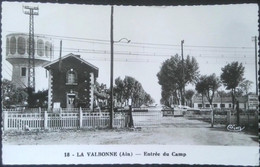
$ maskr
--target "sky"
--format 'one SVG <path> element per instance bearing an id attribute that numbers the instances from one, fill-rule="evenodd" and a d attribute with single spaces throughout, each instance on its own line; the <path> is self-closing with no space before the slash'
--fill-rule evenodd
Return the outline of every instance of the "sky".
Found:
<path id="1" fill-rule="evenodd" d="M 137 79 L 142 85 L 145 91 L 151 95 L 158 104 L 161 97 L 161 89 L 156 75 L 159 71 L 163 62 L 172 56 L 177 54 L 181 55 L 181 40 L 185 40 L 183 50 L 185 59 L 189 55 L 195 57 L 199 65 L 200 74 L 207 75 L 214 73 L 220 77 L 222 67 L 234 61 L 238 61 L 242 63 L 245 68 L 245 78 L 254 82 L 251 91 L 255 91 L 255 45 L 251 38 L 258 35 L 258 6 L 254 4 L 242 4 L 240 5 L 189 6 L 165 6 L 161 7 L 151 6 L 114 6 L 114 68 L 114 78 L 120 77 L 131 76 Z M 54 59 L 59 58 L 59 43 L 61 39 L 63 44 L 62 55 L 64 56 L 70 53 L 80 54 L 82 58 L 99 68 L 99 76 L 97 80 L 100 83 L 105 83 L 109 88 L 110 80 L 110 24 L 111 6 L 79 5 L 64 4 L 36 3 L 2 2 L 2 74 L 3 78 L 11 79 L 12 65 L 5 60 L 5 38 L 7 34 L 17 32 L 28 33 L 29 29 L 29 16 L 24 14 L 22 10 L 22 5 L 39 6 L 39 15 L 34 17 L 34 33 L 49 35 L 52 39 L 55 48 Z M 45 70 L 41 68 L 36 68 L 36 90 L 47 89 L 48 85 Z M 132 41 L 128 43 L 124 40 L 118 41 L 123 38 L 126 38 Z M 194 89 L 194 86 L 188 85 L 186 89 Z"/>

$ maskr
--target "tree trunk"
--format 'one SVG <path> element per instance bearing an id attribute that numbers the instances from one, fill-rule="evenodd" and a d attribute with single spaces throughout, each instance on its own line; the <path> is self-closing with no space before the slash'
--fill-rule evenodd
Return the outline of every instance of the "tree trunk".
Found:
<path id="1" fill-rule="evenodd" d="M 202 108 L 204 108 L 204 97 L 202 93 Z"/>
<path id="2" fill-rule="evenodd" d="M 181 88 L 180 90 L 180 94 L 181 98 L 180 96 L 181 100 L 180 98 L 181 102 L 181 104 L 182 106 L 184 102 L 183 97 L 183 93 Z"/>
<path id="3" fill-rule="evenodd" d="M 239 102 L 237 100 L 236 104 L 237 118 L 237 126 L 241 125 L 240 124 L 240 119 L 239 106 Z"/>
<path id="4" fill-rule="evenodd" d="M 129 128 L 133 127 L 134 124 L 133 123 L 132 110 L 132 106 L 130 104 L 129 109 L 129 116 L 130 118 L 128 127 L 131 127 Z"/>
<path id="5" fill-rule="evenodd" d="M 233 88 L 231 93 L 232 95 L 232 107 L 234 110 L 235 100 L 235 90 Z"/>

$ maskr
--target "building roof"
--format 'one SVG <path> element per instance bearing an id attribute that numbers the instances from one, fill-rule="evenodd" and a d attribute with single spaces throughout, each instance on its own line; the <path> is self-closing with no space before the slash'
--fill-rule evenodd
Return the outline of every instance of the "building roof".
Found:
<path id="1" fill-rule="evenodd" d="M 218 96 L 219 97 L 214 97 L 213 99 L 213 103 L 222 103 L 220 102 L 225 103 L 232 103 L 232 97 L 222 97 L 222 98 Z M 248 100 L 247 96 L 242 96 L 244 97 L 237 97 L 237 100 L 241 103 L 246 103 Z M 194 99 L 194 103 L 201 103 L 202 101 L 202 97 L 200 96 L 196 96 Z M 204 102 L 208 102 L 207 98 L 204 96 Z"/>
<path id="2" fill-rule="evenodd" d="M 71 53 L 62 57 L 51 62 L 44 65 L 42 66 L 48 70 L 52 67 L 50 66 L 52 66 L 57 63 L 58 64 L 59 62 L 69 58 L 73 58 L 75 59 L 81 63 L 83 63 L 89 67 L 93 70 L 95 75 L 98 76 L 98 69 L 99 71 L 98 67 L 97 67 L 92 64 L 81 58 L 80 59 L 80 55 L 76 55 Z"/>

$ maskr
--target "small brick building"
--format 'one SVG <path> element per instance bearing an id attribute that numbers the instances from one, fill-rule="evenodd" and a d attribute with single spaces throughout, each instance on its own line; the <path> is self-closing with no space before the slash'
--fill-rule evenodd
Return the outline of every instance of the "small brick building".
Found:
<path id="1" fill-rule="evenodd" d="M 75 55 L 71 53 L 47 64 L 42 66 L 49 71 L 48 94 L 48 109 L 57 108 L 76 108 L 80 107 L 93 109 L 94 97 L 94 85 L 95 81 L 98 76 L 98 68 L 79 57 L 81 55 Z"/>

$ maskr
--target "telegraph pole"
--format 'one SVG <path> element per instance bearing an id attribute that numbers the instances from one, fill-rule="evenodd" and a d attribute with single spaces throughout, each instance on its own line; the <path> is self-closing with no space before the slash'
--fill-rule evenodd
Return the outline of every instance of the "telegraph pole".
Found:
<path id="1" fill-rule="evenodd" d="M 252 39 L 255 43 L 255 73 L 256 77 L 255 75 L 256 87 L 256 95 L 258 95 L 258 73 L 257 62 L 258 64 L 257 59 L 257 36 L 253 36 L 255 37 L 252 37 Z"/>
<path id="2" fill-rule="evenodd" d="M 111 69 L 110 73 L 111 71 L 110 78 L 110 126 L 111 130 L 113 127 L 113 117 L 114 113 L 113 106 L 113 63 L 114 59 L 113 61 L 114 57 L 113 48 L 114 43 L 113 36 L 113 6 L 111 6 L 111 23 L 110 36 L 111 52 Z"/>
<path id="3" fill-rule="evenodd" d="M 24 11 L 24 14 L 29 15 L 29 47 L 28 69 L 28 89 L 31 89 L 34 93 L 35 89 L 35 62 L 34 51 L 35 53 L 34 44 L 34 15 L 39 15 L 39 8 L 37 7 L 27 6 L 23 6 Z"/>
<path id="4" fill-rule="evenodd" d="M 181 43 L 181 48 L 182 62 L 182 80 L 183 86 L 182 101 L 183 105 L 186 105 L 184 104 L 185 102 L 184 98 L 185 90 L 185 80 L 184 67 L 184 63 L 183 52 L 183 48 L 184 40 L 182 40 Z"/>

